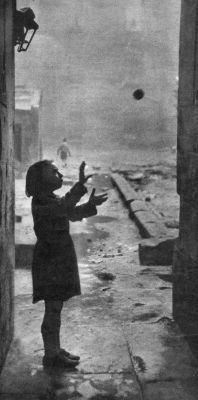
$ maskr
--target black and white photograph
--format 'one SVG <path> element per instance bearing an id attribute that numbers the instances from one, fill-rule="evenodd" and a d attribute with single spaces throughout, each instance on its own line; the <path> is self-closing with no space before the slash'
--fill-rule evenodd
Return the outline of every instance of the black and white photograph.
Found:
<path id="1" fill-rule="evenodd" d="M 198 400 L 198 0 L 0 0 L 0 400 Z"/>

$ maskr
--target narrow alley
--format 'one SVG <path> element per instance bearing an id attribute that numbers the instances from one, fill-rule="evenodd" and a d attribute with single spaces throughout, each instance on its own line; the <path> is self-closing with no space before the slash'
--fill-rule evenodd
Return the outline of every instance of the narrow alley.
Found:
<path id="1" fill-rule="evenodd" d="M 153 0 L 63 0 L 3 0 L 0 4 L 0 239 L 0 400 L 198 400 L 198 246 L 198 212 L 197 205 L 198 159 L 197 155 L 198 85 L 197 44 L 198 0 L 165 1 Z M 33 227 L 32 214 L 38 239 L 33 271 L 34 289 L 45 293 L 33 299 L 46 299 L 33 304 L 31 267 L 36 238 Z M 52 195 L 59 187 L 58 194 L 64 195 L 77 180 L 78 184 L 64 202 Z M 82 203 L 89 201 L 84 207 L 73 209 L 84 192 Z M 74 242 L 78 260 L 69 234 L 69 218 L 79 221 L 70 223 L 70 232 Z M 81 296 L 69 297 L 80 293 L 78 265 L 82 292 Z M 61 345 L 59 338 L 61 320 Z"/>

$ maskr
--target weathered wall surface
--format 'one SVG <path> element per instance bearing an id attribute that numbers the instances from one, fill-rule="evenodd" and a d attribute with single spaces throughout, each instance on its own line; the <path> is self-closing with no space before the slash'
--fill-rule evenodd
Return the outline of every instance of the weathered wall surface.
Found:
<path id="1" fill-rule="evenodd" d="M 179 75 L 179 90 L 178 113 L 178 192 L 180 196 L 180 215 L 179 238 L 176 248 L 173 270 L 174 279 L 173 296 L 173 302 L 174 316 L 189 333 L 197 333 L 198 309 L 198 91 L 198 33 L 197 29 L 198 19 L 198 0 L 182 0 L 181 19 L 180 52 Z"/>
<path id="2" fill-rule="evenodd" d="M 32 163 L 37 161 L 41 159 L 42 153 L 42 140 L 40 134 L 39 111 L 39 107 L 32 107 L 28 110 L 23 110 L 15 109 L 15 133 L 18 137 L 16 138 L 15 151 L 15 157 L 18 162 L 17 164 L 20 170 L 26 170 Z"/>
<path id="3" fill-rule="evenodd" d="M 13 159 L 13 134 L 14 112 L 14 54 L 12 33 L 13 35 L 12 16 L 15 1 L 9 0 L 0 1 L 0 370 L 6 356 L 13 333 L 13 279 L 14 257 L 14 200 Z"/>
<path id="4" fill-rule="evenodd" d="M 40 90 L 37 90 L 23 86 L 16 86 L 15 91 L 15 114 L 14 137 L 15 166 L 15 177 L 21 177 L 23 172 L 25 172 L 30 165 L 35 162 L 41 159 L 42 155 L 42 141 L 40 127 L 41 99 L 41 94 Z"/>

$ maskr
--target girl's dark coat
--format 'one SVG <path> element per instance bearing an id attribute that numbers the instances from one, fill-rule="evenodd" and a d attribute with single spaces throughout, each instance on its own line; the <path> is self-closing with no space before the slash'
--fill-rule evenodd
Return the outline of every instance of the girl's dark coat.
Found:
<path id="1" fill-rule="evenodd" d="M 81 294 L 76 254 L 72 239 L 69 233 L 69 220 L 74 221 L 79 221 L 84 218 L 97 214 L 96 207 L 92 205 L 88 202 L 82 205 L 76 206 L 82 196 L 86 193 L 86 189 L 82 184 L 78 182 L 73 187 L 65 196 L 59 197 L 52 193 L 51 195 L 42 194 L 32 199 L 32 212 L 34 223 L 34 228 L 37 238 L 37 242 L 34 249 L 32 268 L 33 288 L 33 303 L 42 300 L 66 300 L 73 296 Z"/>

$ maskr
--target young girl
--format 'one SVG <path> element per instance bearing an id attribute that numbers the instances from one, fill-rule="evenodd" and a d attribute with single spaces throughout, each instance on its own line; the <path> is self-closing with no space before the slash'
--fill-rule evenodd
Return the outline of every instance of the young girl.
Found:
<path id="1" fill-rule="evenodd" d="M 77 261 L 76 255 L 72 239 L 69 232 L 69 220 L 74 221 L 79 221 L 90 216 L 97 214 L 96 206 L 100 205 L 107 200 L 107 194 L 95 195 L 95 189 L 93 189 L 91 194 L 87 203 L 76 206 L 81 198 L 88 191 L 84 185 L 91 175 L 85 177 L 84 171 L 86 163 L 82 163 L 79 170 L 79 180 L 65 196 L 61 197 L 57 196 L 53 192 L 61 187 L 63 182 L 63 176 L 52 162 L 47 160 L 43 160 L 34 164 L 28 169 L 26 179 L 26 193 L 28 197 L 32 196 L 32 212 L 34 224 L 34 229 L 37 239 L 34 251 L 32 267 L 33 291 L 33 304 L 43 299 L 45 303 L 45 313 L 41 328 L 44 345 L 45 354 L 43 358 L 43 367 L 74 367 L 79 363 L 80 357 L 70 353 L 60 347 L 60 340 L 61 312 L 64 301 L 81 293 Z"/>

